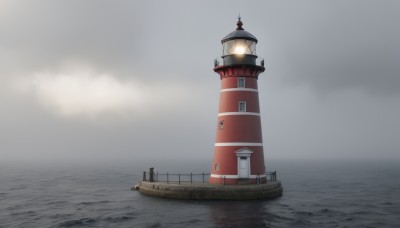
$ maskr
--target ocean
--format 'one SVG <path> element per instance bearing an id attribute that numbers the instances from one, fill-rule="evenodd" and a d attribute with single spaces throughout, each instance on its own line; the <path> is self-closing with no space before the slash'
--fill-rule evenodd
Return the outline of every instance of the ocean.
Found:
<path id="1" fill-rule="evenodd" d="M 282 197 L 273 200 L 251 201 L 204 201 L 172 200 L 148 197 L 130 189 L 140 178 L 144 161 L 130 164 L 88 165 L 74 165 L 62 164 L 44 165 L 0 164 L 0 227 L 178 227 L 400 227 L 400 162 L 352 161 L 305 161 L 287 160 L 285 161 L 266 161 L 269 171 L 277 170 L 278 178 L 282 182 L 284 190 Z M 200 171 L 209 172 L 210 163 L 188 162 L 181 172 Z M 169 166 L 172 173 L 178 165 L 174 166 L 160 163 L 157 167 L 161 167 L 165 173 Z"/>

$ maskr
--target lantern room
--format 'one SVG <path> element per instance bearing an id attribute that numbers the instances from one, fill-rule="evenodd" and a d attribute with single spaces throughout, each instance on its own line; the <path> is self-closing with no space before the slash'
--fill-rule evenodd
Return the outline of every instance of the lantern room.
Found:
<path id="1" fill-rule="evenodd" d="M 256 48 L 257 40 L 255 36 L 246 31 L 242 28 L 243 24 L 240 17 L 237 23 L 237 29 L 222 39 L 223 51 L 222 55 L 223 61 L 223 65 L 227 65 L 246 64 L 255 65 L 257 57 L 256 52 Z"/>

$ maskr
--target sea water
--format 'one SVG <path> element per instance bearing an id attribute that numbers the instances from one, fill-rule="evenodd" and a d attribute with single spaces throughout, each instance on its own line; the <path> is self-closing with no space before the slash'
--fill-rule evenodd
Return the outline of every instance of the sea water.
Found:
<path id="1" fill-rule="evenodd" d="M 398 162 L 324 161 L 304 161 L 289 160 L 266 162 L 271 171 L 277 169 L 278 179 L 282 181 L 284 191 L 282 197 L 271 200 L 245 201 L 207 201 L 173 200 L 147 197 L 136 191 L 131 191 L 130 187 L 138 182 L 142 174 L 135 162 L 130 165 L 115 164 L 109 165 L 36 165 L 0 164 L 0 227 L 208 227 L 400 227 L 400 166 Z M 182 171 L 209 172 L 210 164 L 188 161 Z M 159 164 L 160 172 L 175 171 L 177 166 L 171 166 L 169 171 L 167 166 Z"/>

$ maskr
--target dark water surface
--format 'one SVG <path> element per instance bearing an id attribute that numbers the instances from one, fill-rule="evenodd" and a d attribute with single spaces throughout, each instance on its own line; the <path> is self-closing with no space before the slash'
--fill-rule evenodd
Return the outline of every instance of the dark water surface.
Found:
<path id="1" fill-rule="evenodd" d="M 283 183 L 284 195 L 278 199 L 267 201 L 230 202 L 226 201 L 188 201 L 170 200 L 147 197 L 129 190 L 142 174 L 138 171 L 128 166 L 71 166 L 65 165 L 61 167 L 33 166 L 18 167 L 10 164 L 0 164 L 0 227 L 400 227 L 400 165 L 396 162 L 308 162 L 280 161 L 273 164 L 270 168 L 278 170 L 278 177 Z M 209 164 L 195 164 L 208 172 Z"/>

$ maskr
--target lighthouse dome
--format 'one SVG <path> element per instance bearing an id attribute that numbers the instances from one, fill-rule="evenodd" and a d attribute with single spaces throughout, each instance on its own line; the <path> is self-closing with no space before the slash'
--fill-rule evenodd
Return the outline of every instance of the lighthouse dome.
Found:
<path id="1" fill-rule="evenodd" d="M 239 19 L 237 23 L 237 29 L 226 36 L 220 41 L 223 43 L 230 40 L 240 39 L 251 40 L 257 43 L 257 38 L 250 33 L 246 31 L 242 28 L 243 22 L 242 24 L 241 19 L 239 16 Z"/>
<path id="2" fill-rule="evenodd" d="M 251 40 L 257 43 L 257 40 L 255 36 L 254 36 L 250 33 L 244 30 L 235 30 L 223 38 L 221 42 L 223 43 L 230 40 L 238 39 L 242 39 Z"/>

